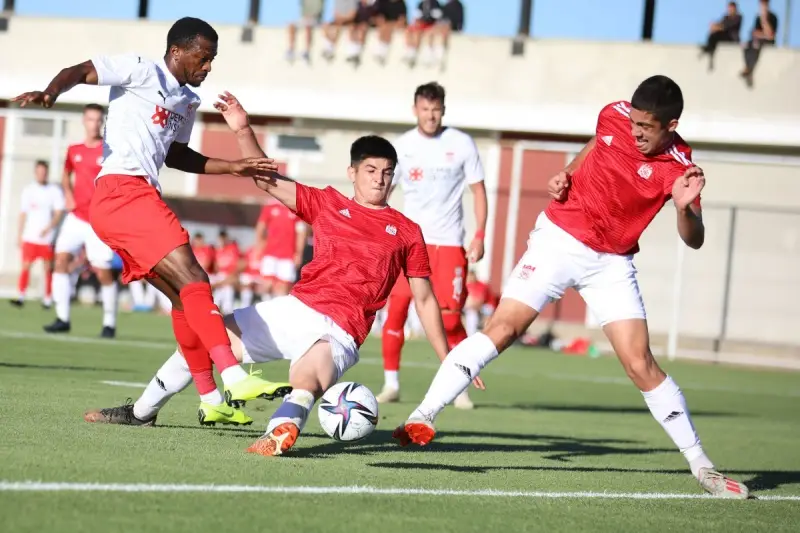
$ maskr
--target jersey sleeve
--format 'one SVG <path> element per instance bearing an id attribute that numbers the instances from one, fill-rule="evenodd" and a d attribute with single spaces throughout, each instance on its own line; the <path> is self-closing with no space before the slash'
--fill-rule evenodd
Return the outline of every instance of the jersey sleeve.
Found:
<path id="1" fill-rule="evenodd" d="M 141 86 L 150 74 L 150 69 L 149 62 L 139 56 L 133 55 L 115 55 L 113 56 L 97 56 L 91 60 L 97 72 L 98 78 L 98 85 L 103 86 L 115 86 L 124 88 Z"/>
<path id="2" fill-rule="evenodd" d="M 414 225 L 414 234 L 407 249 L 405 258 L 404 271 L 405 277 L 416 278 L 423 278 L 430 277 L 432 273 L 424 240 L 421 230 L 418 225 Z"/>
<path id="3" fill-rule="evenodd" d="M 466 144 L 466 158 L 463 166 L 466 181 L 469 185 L 474 184 L 484 181 L 484 171 L 477 147 L 473 139 L 469 138 Z"/>
<path id="4" fill-rule="evenodd" d="M 323 190 L 313 187 L 306 186 L 296 182 L 296 213 L 298 217 L 309 224 L 313 224 L 321 210 L 325 202 L 325 198 L 330 187 Z"/>

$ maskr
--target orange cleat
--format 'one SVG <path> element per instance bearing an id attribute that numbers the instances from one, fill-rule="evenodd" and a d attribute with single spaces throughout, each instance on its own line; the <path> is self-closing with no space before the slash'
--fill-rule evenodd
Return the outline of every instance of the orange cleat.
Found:
<path id="1" fill-rule="evenodd" d="M 261 437 L 246 450 L 249 453 L 253 453 L 265 456 L 277 456 L 282 454 L 289 450 L 295 443 L 299 435 L 300 430 L 294 423 L 288 422 L 281 424 L 268 433 Z"/>
<path id="2" fill-rule="evenodd" d="M 422 420 L 407 420 L 404 425 L 395 429 L 392 436 L 399 441 L 400 446 L 404 447 L 412 443 L 424 446 L 430 443 L 433 439 L 436 433 L 434 426 L 429 422 Z"/>

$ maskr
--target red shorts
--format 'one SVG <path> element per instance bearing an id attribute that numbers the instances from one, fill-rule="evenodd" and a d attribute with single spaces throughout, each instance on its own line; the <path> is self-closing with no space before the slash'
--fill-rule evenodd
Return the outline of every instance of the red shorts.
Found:
<path id="1" fill-rule="evenodd" d="M 467 297 L 466 284 L 467 268 L 468 264 L 464 247 L 427 245 L 427 250 L 432 272 L 431 281 L 435 295 L 439 303 L 441 309 L 456 312 L 460 312 L 463 308 Z M 410 287 L 406 277 L 401 275 L 392 290 L 390 297 L 412 298 Z"/>
<path id="2" fill-rule="evenodd" d="M 105 175 L 97 180 L 90 208 L 90 223 L 98 237 L 119 255 L 123 263 L 122 281 L 126 284 L 134 280 L 157 277 L 152 269 L 167 255 L 177 248 L 189 242 L 189 235 L 154 187 L 149 184 L 145 178 L 123 175 Z"/>
<path id="3" fill-rule="evenodd" d="M 437 24 L 434 22 L 427 22 L 420 20 L 416 20 L 411 24 L 407 27 L 407 31 L 412 32 L 423 32 L 432 28 Z"/>
<path id="4" fill-rule="evenodd" d="M 43 244 L 39 244 L 27 242 L 22 242 L 22 261 L 28 263 L 33 262 L 40 259 L 44 261 L 52 261 L 54 257 L 54 251 L 52 245 Z"/>

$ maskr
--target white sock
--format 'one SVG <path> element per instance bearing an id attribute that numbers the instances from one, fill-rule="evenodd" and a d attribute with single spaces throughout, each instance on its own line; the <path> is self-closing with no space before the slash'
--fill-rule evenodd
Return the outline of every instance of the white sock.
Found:
<path id="1" fill-rule="evenodd" d="M 185 359 L 177 349 L 157 372 L 144 391 L 134 404 L 133 412 L 135 416 L 141 420 L 148 420 L 155 416 L 171 397 L 185 389 L 192 381 L 192 377 Z"/>
<path id="2" fill-rule="evenodd" d="M 213 406 L 221 405 L 223 402 L 223 398 L 221 393 L 216 389 L 211 392 L 204 394 L 200 395 L 201 402 L 209 404 Z"/>
<path id="3" fill-rule="evenodd" d="M 384 373 L 385 377 L 384 386 L 388 388 L 393 388 L 391 389 L 399 390 L 399 371 L 393 371 L 385 370 Z"/>
<path id="4" fill-rule="evenodd" d="M 291 393 L 284 398 L 284 402 L 278 408 L 272 416 L 267 426 L 266 433 L 269 433 L 281 424 L 288 422 L 292 422 L 301 430 L 302 430 L 308 418 L 309 413 L 315 402 L 314 396 L 310 391 L 299 389 L 294 389 Z"/>
<path id="5" fill-rule="evenodd" d="M 103 311 L 103 326 L 114 328 L 116 327 L 116 321 L 118 297 L 118 287 L 116 282 L 113 282 L 109 285 L 105 285 L 101 286 L 101 296 Z"/>
<path id="6" fill-rule="evenodd" d="M 245 288 L 241 290 L 240 298 L 241 296 L 241 307 L 243 308 L 251 306 L 253 302 L 254 296 L 253 290 L 250 288 Z"/>
<path id="7" fill-rule="evenodd" d="M 348 45 L 347 50 L 346 58 L 350 59 L 355 58 L 359 56 L 361 47 L 359 43 L 351 41 Z"/>
<path id="8" fill-rule="evenodd" d="M 327 39 L 324 41 L 323 48 L 323 52 L 327 54 L 333 54 L 335 45 L 333 41 Z"/>
<path id="9" fill-rule="evenodd" d="M 463 341 L 450 352 L 439 369 L 424 399 L 417 409 L 411 414 L 410 418 L 424 419 L 432 423 L 437 415 L 462 392 L 467 389 L 471 382 L 489 362 L 498 357 L 497 348 L 489 337 L 482 333 L 477 333 Z"/>
<path id="10" fill-rule="evenodd" d="M 478 332 L 480 324 L 480 314 L 477 310 L 473 309 L 466 309 L 465 312 L 465 326 L 467 333 L 469 336 L 473 335 Z"/>
<path id="11" fill-rule="evenodd" d="M 227 368 L 219 373 L 225 385 L 232 385 L 241 381 L 248 377 L 248 373 L 239 365 L 235 365 Z"/>
<path id="12" fill-rule="evenodd" d="M 421 52 L 422 62 L 426 64 L 432 63 L 434 59 L 433 49 L 429 46 L 423 46 Z"/>
<path id="13" fill-rule="evenodd" d="M 389 52 L 389 44 L 381 41 L 379 41 L 376 46 L 375 56 L 379 59 L 385 59 Z"/>
<path id="14" fill-rule="evenodd" d="M 438 61 L 442 61 L 440 60 L 444 59 L 445 53 L 445 47 L 442 45 L 437 45 L 433 47 L 433 52 L 434 58 Z"/>
<path id="15" fill-rule="evenodd" d="M 53 297 L 55 305 L 55 309 L 57 318 L 65 322 L 70 322 L 70 302 L 72 290 L 70 284 L 70 275 L 65 273 L 54 272 L 52 283 Z"/>
<path id="16" fill-rule="evenodd" d="M 701 443 L 694 427 L 683 395 L 680 389 L 669 375 L 665 380 L 653 390 L 642 393 L 647 405 L 655 419 L 659 422 L 689 463 L 693 474 L 697 477 L 700 468 L 706 467 L 713 468 L 712 464 L 703 451 Z"/>
<path id="17" fill-rule="evenodd" d="M 140 281 L 134 281 L 127 285 L 134 305 L 134 306 L 139 307 L 145 306 L 145 289 L 144 282 Z"/>
<path id="18" fill-rule="evenodd" d="M 411 46 L 407 46 L 406 49 L 405 55 L 405 59 L 410 60 L 412 60 L 416 58 L 417 51 L 415 47 Z"/>

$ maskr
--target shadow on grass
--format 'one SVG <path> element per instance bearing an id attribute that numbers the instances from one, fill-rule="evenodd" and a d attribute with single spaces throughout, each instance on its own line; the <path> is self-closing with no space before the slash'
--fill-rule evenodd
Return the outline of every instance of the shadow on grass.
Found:
<path id="1" fill-rule="evenodd" d="M 524 410 L 584 413 L 634 414 L 641 414 L 652 415 L 646 406 L 618 406 L 584 405 L 542 404 L 479 404 L 476 408 L 481 409 Z M 737 413 L 713 411 L 693 410 L 691 412 L 692 417 L 720 417 L 743 416 Z"/>

